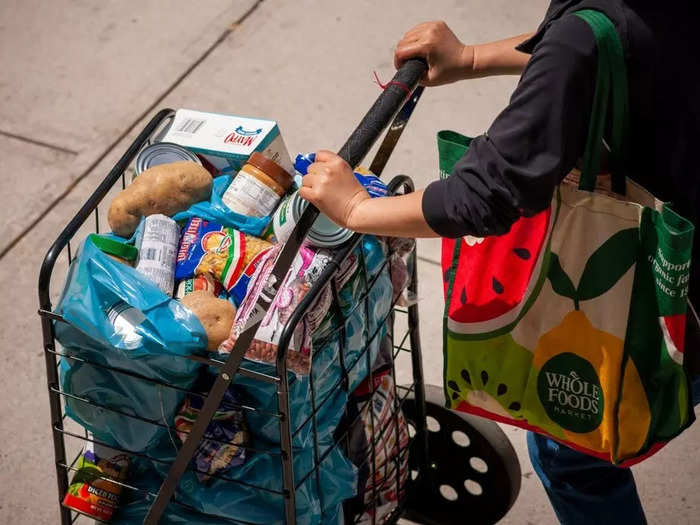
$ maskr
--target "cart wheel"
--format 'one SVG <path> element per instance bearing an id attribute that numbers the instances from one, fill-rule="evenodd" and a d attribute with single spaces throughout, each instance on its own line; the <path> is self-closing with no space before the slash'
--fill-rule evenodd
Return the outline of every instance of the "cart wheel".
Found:
<path id="1" fill-rule="evenodd" d="M 409 494 L 403 516 L 409 520 L 428 525 L 471 524 L 493 524 L 503 517 L 514 503 L 520 490 L 521 472 L 517 456 L 508 438 L 496 423 L 479 417 L 445 408 L 443 389 L 433 385 L 425 385 L 428 442 L 430 471 L 427 476 L 418 476 L 419 443 L 415 439 L 408 457 L 412 482 L 409 486 Z M 405 416 L 411 426 L 415 420 L 416 407 L 414 398 L 407 398 L 404 405 Z"/>

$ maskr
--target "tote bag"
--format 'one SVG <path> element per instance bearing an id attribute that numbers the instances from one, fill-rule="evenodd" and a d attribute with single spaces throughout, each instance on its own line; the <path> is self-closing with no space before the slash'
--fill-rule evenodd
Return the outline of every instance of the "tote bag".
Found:
<path id="1" fill-rule="evenodd" d="M 598 47 L 598 66 L 593 109 L 581 172 L 573 171 L 556 191 L 549 208 L 533 216 L 520 218 L 506 235 L 482 238 L 443 239 L 443 270 L 446 301 L 444 331 L 444 383 L 448 406 L 547 435 L 573 448 L 613 463 L 629 465 L 653 453 L 694 421 L 689 382 L 683 369 L 683 351 L 693 226 L 625 176 L 628 105 L 626 72 L 621 43 L 612 22 L 599 11 L 586 10 L 575 13 L 591 25 Z M 467 151 L 470 139 L 451 131 L 437 134 L 441 177 L 450 173 L 455 162 Z M 611 191 L 601 191 L 605 177 L 597 175 L 606 115 L 611 121 Z"/>

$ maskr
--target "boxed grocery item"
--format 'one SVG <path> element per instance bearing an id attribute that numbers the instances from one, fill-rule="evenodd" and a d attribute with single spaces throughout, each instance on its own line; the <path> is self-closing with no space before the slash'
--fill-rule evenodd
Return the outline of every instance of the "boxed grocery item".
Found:
<path id="1" fill-rule="evenodd" d="M 277 124 L 275 121 L 204 112 L 185 109 L 178 109 L 172 124 L 162 139 L 163 142 L 175 143 L 197 153 L 204 161 L 209 163 L 220 173 L 238 171 L 253 152 L 257 151 L 284 168 L 289 173 L 294 173 L 293 166 Z"/>

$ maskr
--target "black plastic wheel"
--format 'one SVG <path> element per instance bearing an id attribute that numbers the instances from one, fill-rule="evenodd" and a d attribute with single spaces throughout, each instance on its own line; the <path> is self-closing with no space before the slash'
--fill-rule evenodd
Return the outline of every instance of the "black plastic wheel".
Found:
<path id="1" fill-rule="evenodd" d="M 403 517 L 412 521 L 432 525 L 471 524 L 493 524 L 503 517 L 513 505 L 520 490 L 521 472 L 517 456 L 508 438 L 496 423 L 479 417 L 447 409 L 444 405 L 444 394 L 441 388 L 425 384 L 428 445 L 429 451 L 427 475 L 419 475 L 418 459 L 420 454 L 417 439 L 413 442 L 409 457 L 412 478 Z M 415 421 L 416 406 L 414 399 L 408 398 L 404 405 L 405 416 L 412 426 Z"/>

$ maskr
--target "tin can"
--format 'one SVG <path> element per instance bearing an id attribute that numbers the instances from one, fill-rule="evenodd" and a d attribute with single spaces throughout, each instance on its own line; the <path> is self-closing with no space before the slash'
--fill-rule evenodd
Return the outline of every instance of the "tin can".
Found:
<path id="1" fill-rule="evenodd" d="M 280 243 L 285 243 L 289 238 L 292 231 L 309 203 L 303 199 L 297 191 L 288 197 L 278 207 L 272 220 L 273 239 Z M 322 248 L 329 248 L 341 245 L 349 240 L 353 232 L 337 225 L 324 215 L 320 214 L 308 232 L 307 240 L 310 245 Z"/>
<path id="2" fill-rule="evenodd" d="M 91 441 L 93 437 L 90 433 L 77 465 L 77 469 L 62 503 L 67 507 L 78 511 L 103 522 L 109 521 L 118 508 L 122 488 L 120 484 L 125 481 L 130 463 L 130 459 L 128 455 Z"/>
<path id="3" fill-rule="evenodd" d="M 141 228 L 136 233 L 136 244 L 139 249 L 139 255 L 135 267 L 137 271 L 154 282 L 166 295 L 172 297 L 173 293 L 175 269 L 179 240 L 179 227 L 173 219 L 161 214 L 146 216 Z"/>
<path id="4" fill-rule="evenodd" d="M 217 297 L 223 290 L 223 286 L 213 278 L 211 274 L 206 273 L 197 275 L 192 278 L 186 279 L 179 282 L 175 295 L 175 298 L 180 299 L 192 292 L 199 291 L 205 291 Z"/>
<path id="5" fill-rule="evenodd" d="M 135 174 L 137 175 L 149 168 L 157 165 L 183 161 L 190 161 L 202 165 L 202 163 L 198 156 L 194 153 L 177 144 L 165 142 L 158 142 L 148 146 L 140 151 L 137 157 L 135 165 Z"/>

